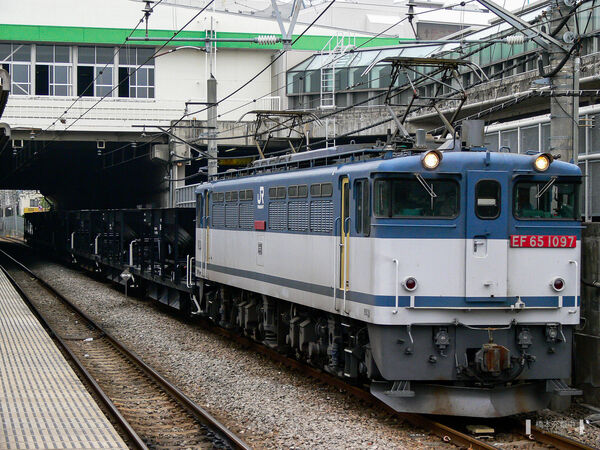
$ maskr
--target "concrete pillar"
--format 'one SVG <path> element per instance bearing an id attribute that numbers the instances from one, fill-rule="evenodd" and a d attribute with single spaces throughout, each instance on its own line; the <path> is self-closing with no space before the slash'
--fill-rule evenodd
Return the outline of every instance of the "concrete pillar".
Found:
<path id="1" fill-rule="evenodd" d="M 574 128 L 573 123 L 574 101 L 579 102 L 578 97 L 565 97 L 550 97 L 550 104 L 551 121 L 550 128 L 550 150 L 553 155 L 560 154 L 562 161 L 569 162 L 574 159 L 573 145 L 574 147 Z M 574 89 L 573 76 L 574 72 L 573 65 L 573 58 L 571 57 L 551 80 L 552 89 L 556 92 L 561 92 Z M 556 26 L 561 19 L 568 14 L 571 7 L 566 5 L 562 0 L 555 0 L 551 15 L 553 19 L 552 26 Z M 554 69 L 564 58 L 566 54 L 564 50 L 557 46 L 553 45 L 550 51 L 550 70 Z M 555 38 L 562 41 L 563 33 L 567 31 L 566 25 L 557 34 Z M 572 17 L 567 23 L 569 29 L 574 30 L 574 20 Z"/>
<path id="2" fill-rule="evenodd" d="M 207 100 L 209 108 L 208 109 L 208 132 L 209 136 L 213 137 L 216 135 L 217 119 L 217 81 L 212 74 L 207 80 Z M 207 149 L 208 149 L 208 153 L 211 159 L 208 160 L 208 176 L 209 178 L 217 174 L 218 161 L 216 159 L 218 155 L 217 146 L 217 141 L 213 139 L 209 139 Z"/>
<path id="3" fill-rule="evenodd" d="M 575 335 L 574 371 L 575 384 L 584 391 L 584 400 L 588 403 L 600 406 L 600 289 L 582 283 L 581 288 L 582 303 L 581 308 L 582 324 L 586 324 L 582 330 Z M 582 235 L 582 279 L 589 283 L 600 280 L 600 223 L 586 223 Z"/>

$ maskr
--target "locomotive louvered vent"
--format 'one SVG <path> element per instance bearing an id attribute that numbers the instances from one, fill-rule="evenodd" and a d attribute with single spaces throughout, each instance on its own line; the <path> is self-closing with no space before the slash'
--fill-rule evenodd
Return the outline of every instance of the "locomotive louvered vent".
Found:
<path id="1" fill-rule="evenodd" d="M 289 203 L 288 222 L 288 226 L 289 230 L 294 231 L 308 231 L 309 219 L 309 207 L 308 202 L 304 201 L 292 201 Z"/>
<path id="2" fill-rule="evenodd" d="M 269 204 L 268 219 L 269 229 L 276 230 L 287 230 L 287 202 L 270 202 Z"/>
<path id="3" fill-rule="evenodd" d="M 331 232 L 333 228 L 333 202 L 330 200 L 317 200 L 311 202 L 310 209 L 310 230 L 316 232 Z"/>
<path id="4" fill-rule="evenodd" d="M 223 204 L 213 204 L 212 217 L 212 223 L 213 227 L 224 227 L 225 225 L 225 205 Z"/>
<path id="5" fill-rule="evenodd" d="M 233 203 L 231 204 L 226 204 L 225 208 L 226 218 L 226 228 L 238 228 L 238 203 Z"/>
<path id="6" fill-rule="evenodd" d="M 251 203 L 241 203 L 240 205 L 239 220 L 239 224 L 240 228 L 245 229 L 254 229 L 254 205 Z"/>

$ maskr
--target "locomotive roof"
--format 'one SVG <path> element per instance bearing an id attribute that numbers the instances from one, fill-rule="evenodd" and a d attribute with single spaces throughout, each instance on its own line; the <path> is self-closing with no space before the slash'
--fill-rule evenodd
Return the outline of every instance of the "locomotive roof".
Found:
<path id="1" fill-rule="evenodd" d="M 581 176 L 581 171 L 577 165 L 560 161 L 554 161 L 546 172 L 540 173 L 535 171 L 532 164 L 535 156 L 509 153 L 477 151 L 456 151 L 442 152 L 443 158 L 438 168 L 430 171 L 422 167 L 420 154 L 392 157 L 383 153 L 381 149 L 366 149 L 373 152 L 378 151 L 380 157 L 363 160 L 347 161 L 334 165 L 300 168 L 291 167 L 286 169 L 282 167 L 272 166 L 267 166 L 264 171 L 256 171 L 251 175 L 216 180 L 199 185 L 198 190 L 208 185 L 227 187 L 238 185 L 245 185 L 256 182 L 303 182 L 328 178 L 337 175 L 347 174 L 352 177 L 364 177 L 376 173 L 411 173 L 418 172 L 432 174 L 459 174 L 469 170 L 498 171 L 510 171 L 516 175 L 571 176 Z"/>

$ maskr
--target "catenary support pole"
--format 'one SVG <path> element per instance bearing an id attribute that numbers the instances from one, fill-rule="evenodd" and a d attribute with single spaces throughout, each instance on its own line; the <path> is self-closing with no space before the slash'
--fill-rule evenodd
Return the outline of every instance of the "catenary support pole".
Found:
<path id="1" fill-rule="evenodd" d="M 562 96 L 552 96 L 550 100 L 550 150 L 553 155 L 560 155 L 562 161 L 574 161 L 574 141 L 575 129 L 574 122 L 578 119 L 572 116 L 575 110 L 573 102 L 579 102 L 578 97 Z M 551 88 L 554 92 L 559 93 L 567 90 L 574 89 L 574 63 L 573 58 L 569 57 L 560 70 L 551 79 Z M 562 0 L 553 0 L 551 13 L 552 23 L 559 23 L 561 18 L 569 14 L 570 7 Z M 566 53 L 564 49 L 554 44 L 549 47 L 550 71 L 558 66 L 565 57 Z M 574 30 L 574 19 L 570 18 L 563 30 L 556 35 L 560 39 L 567 30 Z"/>
<path id="2" fill-rule="evenodd" d="M 211 73 L 207 81 L 207 102 L 209 106 L 208 109 L 208 120 L 209 134 L 211 137 L 215 137 L 217 126 L 217 81 Z M 209 179 L 217 174 L 217 141 L 214 139 L 208 139 L 208 152 L 209 156 L 208 165 L 208 175 Z"/>

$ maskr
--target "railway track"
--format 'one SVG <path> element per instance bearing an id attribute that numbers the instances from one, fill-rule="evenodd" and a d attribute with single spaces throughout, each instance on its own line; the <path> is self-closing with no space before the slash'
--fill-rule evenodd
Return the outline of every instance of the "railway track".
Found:
<path id="1" fill-rule="evenodd" d="M 0 251 L 14 266 L 25 273 L 48 294 L 33 300 L 5 269 L 1 267 L 13 285 L 74 364 L 128 438 L 130 445 L 141 449 L 180 448 L 217 448 L 250 449 L 243 441 L 206 411 L 192 401 L 176 387 L 145 363 L 134 353 L 80 310 L 59 292 L 6 252 Z"/>
<path id="2" fill-rule="evenodd" d="M 416 414 L 398 413 L 371 395 L 369 391 L 359 386 L 352 385 L 323 371 L 291 358 L 246 337 L 220 327 L 205 319 L 200 319 L 201 326 L 238 343 L 243 348 L 262 354 L 270 359 L 319 381 L 341 390 L 366 403 L 400 418 L 415 426 L 440 437 L 444 442 L 449 443 L 461 448 L 490 450 L 502 448 L 511 441 L 485 441 L 458 430 L 459 427 L 443 423 L 428 416 Z M 583 443 L 531 426 L 531 434 L 525 436 L 525 424 L 517 421 L 510 421 L 502 424 L 502 431 L 530 444 L 522 442 L 518 448 L 545 448 L 593 450 L 593 448 Z M 37 279 L 41 283 L 53 289 L 29 270 L 25 268 L 29 274 Z M 20 263 L 5 252 L 0 250 L 4 254 L 22 267 Z"/>

